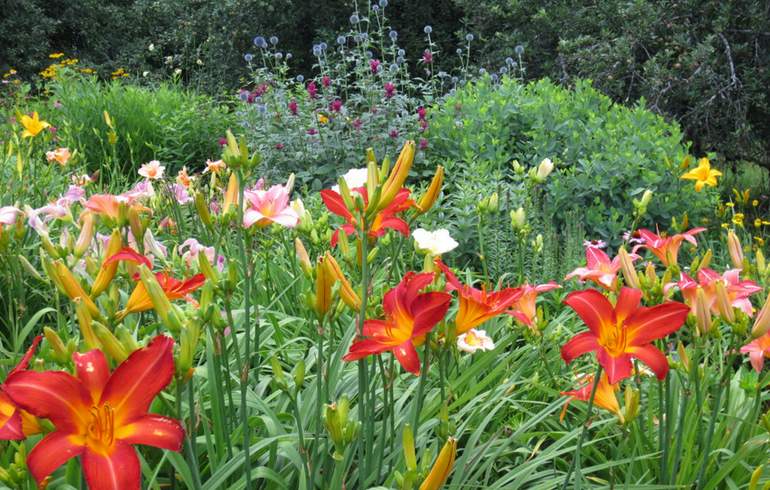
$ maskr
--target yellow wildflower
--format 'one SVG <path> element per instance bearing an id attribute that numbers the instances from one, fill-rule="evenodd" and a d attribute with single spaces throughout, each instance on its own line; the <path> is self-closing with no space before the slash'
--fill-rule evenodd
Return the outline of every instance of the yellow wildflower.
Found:
<path id="1" fill-rule="evenodd" d="M 731 221 L 737 226 L 743 227 L 744 223 L 744 214 L 742 213 L 736 213 Z"/>
<path id="2" fill-rule="evenodd" d="M 52 59 L 56 59 L 60 58 L 64 56 L 64 53 L 60 52 L 56 52 L 49 55 L 49 58 Z"/>
<path id="3" fill-rule="evenodd" d="M 717 178 L 723 174 L 720 171 L 711 169 L 709 158 L 701 158 L 698 162 L 698 167 L 686 173 L 681 176 L 682 179 L 695 180 L 695 190 L 699 192 L 706 186 L 715 187 L 717 184 Z"/>
<path id="4" fill-rule="evenodd" d="M 763 224 L 761 219 L 757 218 L 754 221 L 754 227 L 756 228 L 760 228 L 762 225 Z"/>
<path id="5" fill-rule="evenodd" d="M 22 138 L 30 137 L 34 137 L 38 134 L 44 129 L 49 127 L 51 125 L 45 121 L 41 121 L 37 112 L 33 112 L 32 118 L 26 114 L 21 116 L 21 123 L 25 130 L 22 133 Z"/>
<path id="6" fill-rule="evenodd" d="M 759 204 L 759 200 L 755 199 L 752 202 L 752 206 L 755 207 L 757 207 Z"/>
<path id="7" fill-rule="evenodd" d="M 320 113 L 318 115 L 318 122 L 321 124 L 326 124 L 329 122 L 329 118 L 325 115 Z"/>

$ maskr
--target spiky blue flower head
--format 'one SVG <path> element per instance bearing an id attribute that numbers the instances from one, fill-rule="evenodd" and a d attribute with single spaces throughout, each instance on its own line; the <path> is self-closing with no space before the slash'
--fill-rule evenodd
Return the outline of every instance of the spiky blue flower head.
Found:
<path id="1" fill-rule="evenodd" d="M 296 78 L 297 82 L 301 83 L 304 82 L 304 76 L 300 74 L 296 76 Z"/>
<path id="2" fill-rule="evenodd" d="M 276 53 L 275 54 L 275 58 L 280 60 L 281 59 L 282 59 L 284 55 L 283 54 L 282 52 L 278 52 Z"/>
<path id="3" fill-rule="evenodd" d="M 518 55 L 522 55 L 524 52 L 524 46 L 522 45 L 517 45 L 514 49 L 516 54 Z"/>
<path id="4" fill-rule="evenodd" d="M 457 48 L 456 50 L 456 54 L 458 55 L 462 55 L 463 51 L 461 48 Z"/>
<path id="5" fill-rule="evenodd" d="M 244 58 L 246 62 L 250 62 L 252 61 L 254 56 L 250 53 L 246 53 L 244 56 Z"/>
<path id="6" fill-rule="evenodd" d="M 508 57 L 505 59 L 505 63 L 509 66 L 511 66 L 514 62 L 514 61 L 512 57 Z"/>
<path id="7" fill-rule="evenodd" d="M 383 9 L 387 7 L 389 3 L 388 0 L 379 0 L 378 5 L 379 3 L 379 7 L 383 8 Z"/>
<path id="8" fill-rule="evenodd" d="M 360 19 L 357 13 L 353 13 L 350 17 L 350 20 L 349 18 L 350 23 L 354 25 L 359 23 L 360 21 Z"/>
<path id="9" fill-rule="evenodd" d="M 380 9 L 380 8 L 377 4 L 371 6 L 373 12 L 378 13 Z"/>
<path id="10" fill-rule="evenodd" d="M 320 57 L 322 52 L 320 45 L 314 45 L 312 49 L 313 55 L 317 57 Z"/>
<path id="11" fill-rule="evenodd" d="M 271 36 L 269 39 L 270 44 L 274 46 L 278 44 L 279 40 L 277 36 Z"/>
<path id="12" fill-rule="evenodd" d="M 430 25 L 426 25 L 423 30 L 425 34 L 431 34 L 432 32 L 432 27 Z"/>
<path id="13" fill-rule="evenodd" d="M 473 41 L 474 39 L 474 35 L 470 33 L 468 33 L 465 37 L 466 41 L 469 42 Z"/>
<path id="14" fill-rule="evenodd" d="M 391 30 L 388 35 L 389 35 L 390 39 L 395 42 L 398 38 L 398 32 L 394 30 Z"/>
<path id="15" fill-rule="evenodd" d="M 328 46 L 326 42 L 321 42 L 319 45 L 322 51 L 326 51 L 328 48 Z"/>
<path id="16" fill-rule="evenodd" d="M 344 45 L 346 42 L 346 37 L 342 35 L 341 35 L 337 37 L 337 40 L 336 40 L 339 45 Z"/>
<path id="17" fill-rule="evenodd" d="M 292 58 L 293 57 L 292 53 L 288 52 L 290 53 L 286 53 L 286 60 L 288 60 Z"/>
<path id="18" fill-rule="evenodd" d="M 406 56 L 405 55 L 405 50 L 403 49 L 399 49 L 397 52 L 397 56 L 402 57 Z"/>
<path id="19" fill-rule="evenodd" d="M 398 64 L 394 63 L 389 66 L 390 71 L 395 72 L 399 70 Z"/>
<path id="20" fill-rule="evenodd" d="M 260 48 L 264 48 L 263 49 L 267 47 L 267 42 L 263 36 L 257 36 L 253 39 L 253 43 L 256 47 Z"/>

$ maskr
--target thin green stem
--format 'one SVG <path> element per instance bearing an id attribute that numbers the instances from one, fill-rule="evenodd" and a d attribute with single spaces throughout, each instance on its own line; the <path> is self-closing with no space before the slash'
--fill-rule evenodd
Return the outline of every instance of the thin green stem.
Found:
<path id="1" fill-rule="evenodd" d="M 587 412 L 577 443 L 573 458 L 562 485 L 562 490 L 566 490 L 568 486 L 573 470 L 576 474 L 576 483 L 575 488 L 579 490 L 582 480 L 581 465 L 580 461 L 582 445 L 583 441 L 588 430 L 589 423 L 591 418 L 592 410 L 597 389 L 601 378 L 602 370 L 601 364 L 599 364 L 593 379 L 593 385 L 588 402 Z"/>
<path id="2" fill-rule="evenodd" d="M 250 367 L 250 333 L 251 329 L 250 312 L 251 295 L 250 290 L 251 277 L 250 270 L 250 258 L 247 251 L 245 235 L 246 231 L 243 227 L 243 210 L 245 185 L 243 173 L 240 169 L 237 173 L 239 191 L 238 212 L 237 221 L 240 255 L 244 285 L 244 333 L 245 351 L 244 362 L 241 367 L 240 378 L 241 404 L 242 441 L 244 456 L 244 469 L 246 488 L 251 488 L 250 430 L 247 411 L 246 396 Z"/>

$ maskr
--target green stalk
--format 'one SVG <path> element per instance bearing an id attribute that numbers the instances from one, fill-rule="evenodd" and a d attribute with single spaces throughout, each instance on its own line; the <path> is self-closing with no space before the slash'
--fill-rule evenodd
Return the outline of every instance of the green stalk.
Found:
<path id="1" fill-rule="evenodd" d="M 250 332 L 251 328 L 250 317 L 250 258 L 247 253 L 246 241 L 244 236 L 246 232 L 243 228 L 243 213 L 245 184 L 242 170 L 238 170 L 237 176 L 239 187 L 238 216 L 237 226 L 239 231 L 238 236 L 239 240 L 240 258 L 244 279 L 244 327 L 245 355 L 244 362 L 241 367 L 240 377 L 241 413 L 243 451 L 244 455 L 244 468 L 246 488 L 251 488 L 250 434 L 247 412 L 246 397 L 250 367 Z M 236 331 L 232 331 L 233 336 L 237 337 Z"/>
<path id="2" fill-rule="evenodd" d="M 582 480 L 581 465 L 580 461 L 582 445 L 590 420 L 595 396 L 602 373 L 602 367 L 599 363 L 593 381 L 593 387 L 589 398 L 586 416 L 580 433 L 578 439 L 574 455 L 562 486 L 562 490 L 566 490 L 571 476 L 574 470 L 576 474 L 575 490 L 579 490 Z"/>
<path id="3" fill-rule="evenodd" d="M 188 382 L 188 398 L 189 420 L 187 432 L 185 440 L 187 446 L 188 456 L 190 460 L 190 464 L 192 471 L 194 488 L 197 490 L 201 489 L 201 484 L 199 471 L 199 467 L 195 445 L 195 421 L 194 376 L 191 376 Z M 181 395 L 181 387 L 178 388 L 179 393 L 177 394 Z"/>
<path id="4" fill-rule="evenodd" d="M 679 401 L 679 412 L 678 416 L 676 438 L 674 455 L 674 459 L 672 463 L 669 481 L 670 485 L 675 483 L 681 457 L 684 429 L 685 429 L 686 413 L 686 409 L 691 392 L 688 385 L 688 389 L 682 389 Z M 691 366 L 691 372 L 695 367 L 696 366 Z M 680 383 L 684 388 L 684 386 L 680 379 Z"/>
<path id="5" fill-rule="evenodd" d="M 304 468 L 307 480 L 307 488 L 310 489 L 313 487 L 313 481 L 308 452 L 305 445 L 305 440 L 303 426 L 300 412 L 297 400 L 297 393 L 290 395 L 290 398 L 294 413 L 294 415 L 298 432 L 298 440 L 300 452 L 305 468 Z"/>
<path id="6" fill-rule="evenodd" d="M 361 230 L 359 230 L 359 239 L 361 243 L 361 276 L 362 294 L 361 308 L 359 314 L 357 330 L 359 336 L 363 336 L 363 330 L 366 314 L 366 308 L 368 300 L 369 274 L 369 270 L 367 257 L 368 253 L 368 247 L 367 220 L 364 212 L 362 218 Z M 358 361 L 359 380 L 358 393 L 359 397 L 358 410 L 358 415 L 365 432 L 367 432 L 368 425 L 364 424 L 367 416 L 367 400 L 368 384 L 367 379 L 366 359 L 362 359 Z M 363 485 L 363 477 L 368 474 L 368 469 L 366 463 L 366 451 L 363 443 L 359 443 L 358 451 L 359 455 L 359 483 Z M 362 440 L 368 443 L 371 439 L 370 434 L 364 433 Z"/>
<path id="7" fill-rule="evenodd" d="M 420 413 L 422 408 L 424 393 L 424 388 L 426 381 L 427 375 L 430 365 L 429 363 L 430 359 L 430 340 L 431 334 L 427 333 L 425 338 L 424 357 L 418 385 L 418 391 L 415 400 L 413 418 L 413 424 L 415 437 L 417 436 L 419 428 Z"/>

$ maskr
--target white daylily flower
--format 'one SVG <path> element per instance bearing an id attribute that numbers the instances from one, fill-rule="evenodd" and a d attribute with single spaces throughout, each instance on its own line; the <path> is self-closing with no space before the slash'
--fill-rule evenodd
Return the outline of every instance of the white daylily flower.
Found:
<path id="1" fill-rule="evenodd" d="M 352 189 L 366 185 L 367 180 L 368 172 L 367 168 L 362 168 L 358 169 L 351 169 L 346 172 L 342 177 L 347 185 L 349 189 L 353 190 Z M 331 188 L 336 192 L 340 192 L 339 186 L 336 185 Z"/>
<path id="2" fill-rule="evenodd" d="M 482 330 L 470 329 L 469 331 L 457 337 L 457 345 L 460 350 L 470 353 L 474 353 L 479 350 L 487 351 L 495 349 L 495 344 L 491 338 L 487 336 L 486 331 Z"/>
<path id="3" fill-rule="evenodd" d="M 413 231 L 413 237 L 419 249 L 427 252 L 434 256 L 439 256 L 456 248 L 458 244 L 450 235 L 447 229 L 439 229 L 431 232 L 421 228 L 419 228 Z"/>

